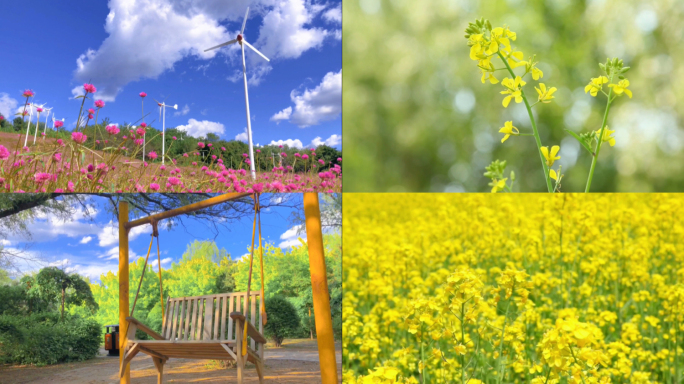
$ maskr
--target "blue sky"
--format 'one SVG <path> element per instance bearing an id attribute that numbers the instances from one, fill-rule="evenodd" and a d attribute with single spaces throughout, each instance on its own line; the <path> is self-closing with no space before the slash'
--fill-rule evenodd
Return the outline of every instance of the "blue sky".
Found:
<path id="1" fill-rule="evenodd" d="M 115 123 L 133 122 L 141 117 L 140 92 L 146 91 L 145 110 L 152 113 L 145 121 L 161 128 L 158 109 L 151 98 L 179 105 L 178 111 L 167 110 L 166 123 L 168 127 L 183 126 L 193 136 L 214 132 L 224 139 L 245 139 L 246 116 L 240 51 L 238 44 L 205 53 L 204 49 L 234 39 L 241 26 L 247 6 L 251 8 L 245 31 L 245 39 L 271 59 L 270 64 L 246 48 L 250 106 L 254 143 L 263 145 L 282 141 L 293 146 L 309 146 L 325 143 L 341 149 L 341 1 L 313 0 L 193 0 L 125 0 L 95 1 L 83 0 L 57 1 L 36 0 L 24 2 L 1 1 L 3 59 L 0 64 L 0 113 L 13 115 L 25 100 L 20 96 L 24 89 L 32 89 L 36 94 L 34 102 L 52 107 L 57 119 L 65 118 L 65 126 L 72 129 L 81 105 L 74 95 L 82 94 L 82 84 L 91 81 L 98 89 L 96 97 L 107 102 L 99 117 L 108 117 Z"/>
<path id="2" fill-rule="evenodd" d="M 76 206 L 76 213 L 66 222 L 51 216 L 38 217 L 29 227 L 32 238 L 28 239 L 18 235 L 10 235 L 0 240 L 6 251 L 14 253 L 20 252 L 22 256 L 34 259 L 42 259 L 41 263 L 28 263 L 21 266 L 23 272 L 37 270 L 46 265 L 56 265 L 88 277 L 94 282 L 99 280 L 101 274 L 111 270 L 116 273 L 118 269 L 118 221 L 106 210 L 109 203 L 106 199 L 97 197 L 90 200 L 93 204 L 90 210 L 90 216 L 86 216 L 84 209 Z M 249 252 L 252 230 L 252 215 L 251 217 L 230 224 L 226 227 L 219 226 L 218 236 L 214 239 L 216 232 L 212 226 L 204 221 L 183 218 L 185 227 L 178 225 L 170 229 L 160 223 L 160 248 L 163 268 L 168 269 L 172 262 L 178 261 L 189 244 L 196 240 L 215 240 L 219 248 L 225 248 L 231 255 L 233 259 L 238 259 Z M 278 206 L 261 210 L 263 241 L 286 249 L 293 245 L 299 245 L 298 237 L 306 240 L 306 232 L 297 234 L 297 226 L 293 226 L 289 219 L 294 208 Z M 130 262 L 146 255 L 152 229 L 148 224 L 131 230 L 129 256 Z M 287 198 L 286 205 L 301 207 L 302 194 L 285 194 L 283 195 L 270 195 L 270 198 Z M 150 262 L 156 270 L 157 266 L 156 242 L 150 256 Z M 261 198 L 269 198 L 268 194 Z"/>

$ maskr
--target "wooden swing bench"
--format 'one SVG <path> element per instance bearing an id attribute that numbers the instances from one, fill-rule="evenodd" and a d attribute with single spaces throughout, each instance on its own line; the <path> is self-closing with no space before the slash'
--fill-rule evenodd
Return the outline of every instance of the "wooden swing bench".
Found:
<path id="1" fill-rule="evenodd" d="M 243 384 L 243 371 L 246 361 L 252 362 L 256 368 L 260 383 L 263 383 L 264 365 L 264 347 L 267 339 L 263 336 L 263 324 L 261 317 L 259 291 L 252 291 L 248 300 L 246 292 L 239 292 L 167 299 L 161 334 L 159 334 L 132 317 L 125 318 L 129 323 L 126 335 L 126 344 L 120 369 L 120 377 L 123 377 L 127 365 L 140 352 L 150 355 L 158 372 L 158 384 L 162 384 L 163 366 L 169 358 L 207 359 L 220 360 L 234 360 L 237 365 L 237 384 Z M 241 352 L 245 325 L 248 333 L 247 355 L 243 357 Z M 139 340 L 134 336 L 139 328 L 155 340 Z M 251 312 L 248 322 L 243 314 Z M 248 302 L 251 308 L 245 308 Z"/>

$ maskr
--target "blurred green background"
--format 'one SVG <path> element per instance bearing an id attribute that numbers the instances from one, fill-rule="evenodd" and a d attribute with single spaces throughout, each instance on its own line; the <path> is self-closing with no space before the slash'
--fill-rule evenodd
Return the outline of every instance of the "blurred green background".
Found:
<path id="1" fill-rule="evenodd" d="M 476 62 L 470 60 L 464 30 L 469 22 L 484 16 L 495 26 L 507 25 L 518 34 L 513 46 L 524 52 L 526 58 L 537 53 L 538 66 L 544 73 L 542 83 L 559 88 L 553 103 L 534 106 L 543 146 L 560 145 L 564 192 L 584 191 L 592 157 L 564 129 L 581 132 L 599 129 L 607 100 L 601 93 L 596 99 L 584 93 L 584 85 L 602 73 L 597 65 L 608 57 L 620 57 L 631 70 L 626 74 L 635 98 L 621 97 L 613 103 L 608 123 L 617 142 L 614 148 L 603 144 L 591 192 L 684 191 L 684 133 L 681 120 L 684 102 L 684 0 L 639 1 L 635 0 L 501 0 L 497 1 L 445 0 L 416 1 L 402 0 L 345 0 L 343 4 L 343 136 L 345 156 L 345 192 L 380 191 L 489 192 L 483 170 L 493 159 L 508 160 L 507 172 L 516 171 L 516 191 L 546 191 L 538 153 L 533 137 L 512 137 L 503 144 L 498 129 L 509 119 L 522 131 L 532 132 L 525 105 L 512 103 L 506 110 L 502 106 L 501 85 L 482 84 Z M 535 81 L 528 75 L 525 91 L 532 103 L 536 101 Z"/>

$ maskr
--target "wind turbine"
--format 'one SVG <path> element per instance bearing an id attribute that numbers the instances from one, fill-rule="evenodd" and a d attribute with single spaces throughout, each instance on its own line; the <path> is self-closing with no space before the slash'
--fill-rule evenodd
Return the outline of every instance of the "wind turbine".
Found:
<path id="1" fill-rule="evenodd" d="M 254 160 L 252 135 L 250 119 L 248 92 L 246 70 L 245 51 L 244 47 L 245 45 L 251 49 L 267 61 L 271 62 L 267 57 L 260 52 L 245 40 L 243 35 L 247 20 L 249 11 L 249 7 L 248 6 L 241 30 L 235 39 L 229 41 L 219 45 L 206 49 L 205 52 L 225 46 L 231 45 L 237 42 L 241 46 L 242 58 L 243 76 L 245 93 L 248 137 L 249 144 L 250 166 L 251 172 L 253 179 L 256 179 L 255 164 Z"/>
<path id="2" fill-rule="evenodd" d="M 46 120 L 45 122 L 43 135 L 43 139 L 45 139 L 46 130 L 47 128 L 48 118 L 50 114 L 50 111 L 54 108 L 46 108 L 45 110 L 48 112 L 46 116 Z M 35 143 L 35 138 L 34 140 L 34 145 Z M 54 120 L 54 115 L 53 118 Z"/>
<path id="3" fill-rule="evenodd" d="M 33 109 L 35 106 L 35 104 L 31 103 L 28 104 L 29 108 L 29 120 L 27 128 L 27 130 L 25 138 L 25 142 L 24 147 L 28 146 L 27 145 L 28 136 L 30 131 L 30 126 L 32 117 Z"/>
<path id="4" fill-rule="evenodd" d="M 42 112 L 45 104 L 41 104 L 36 110 L 38 114 L 37 119 L 36 128 L 34 134 L 34 140 L 33 144 L 35 145 L 36 140 L 37 136 L 37 133 L 39 129 L 39 123 L 40 115 Z"/>
<path id="5" fill-rule="evenodd" d="M 160 112 L 163 124 L 162 141 L 162 165 L 164 164 L 165 158 L 165 108 L 167 107 L 171 107 L 177 110 L 178 105 L 176 104 L 172 106 L 171 105 L 167 105 L 163 102 L 158 102 L 155 98 L 155 100 L 160 108 Z M 143 155 L 144 157 L 144 153 L 143 151 Z M 144 162 L 144 158 L 143 156 L 143 160 Z"/>

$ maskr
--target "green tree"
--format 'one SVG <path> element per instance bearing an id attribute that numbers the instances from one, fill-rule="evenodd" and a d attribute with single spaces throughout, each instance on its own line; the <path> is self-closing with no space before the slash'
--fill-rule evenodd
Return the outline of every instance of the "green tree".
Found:
<path id="1" fill-rule="evenodd" d="M 283 340 L 287 337 L 298 336 L 300 321 L 297 311 L 292 303 L 286 298 L 279 296 L 275 296 L 266 299 L 265 303 L 268 321 L 264 328 L 264 335 L 272 339 L 276 347 L 281 347 Z"/>
<path id="2" fill-rule="evenodd" d="M 97 311 L 98 305 L 94 300 L 89 284 L 85 281 L 77 274 L 68 274 L 56 267 L 47 267 L 40 270 L 35 279 L 36 286 L 39 296 L 47 302 L 54 302 L 59 301 L 61 304 L 61 318 L 64 317 L 65 304 L 79 306 L 84 304 L 93 311 Z"/>

